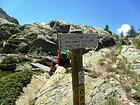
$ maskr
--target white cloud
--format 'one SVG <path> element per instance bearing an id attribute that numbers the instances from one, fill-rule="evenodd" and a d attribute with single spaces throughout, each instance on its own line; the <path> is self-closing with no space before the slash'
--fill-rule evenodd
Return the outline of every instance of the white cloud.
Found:
<path id="1" fill-rule="evenodd" d="M 44 22 L 39 23 L 42 25 L 43 25 L 47 24 Z"/>
<path id="2" fill-rule="evenodd" d="M 130 25 L 128 24 L 124 24 L 118 29 L 117 30 L 120 35 L 123 31 L 123 35 L 126 36 L 128 31 L 131 29 Z"/>

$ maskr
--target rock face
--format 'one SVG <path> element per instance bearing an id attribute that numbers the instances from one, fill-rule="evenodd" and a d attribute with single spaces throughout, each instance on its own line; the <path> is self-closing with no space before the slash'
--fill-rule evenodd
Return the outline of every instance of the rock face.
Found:
<path id="1" fill-rule="evenodd" d="M 2 18 L 8 20 L 8 21 L 16 24 L 20 24 L 19 23 L 14 17 L 10 17 L 1 7 L 0 10 L 0 18 Z"/>
<path id="2" fill-rule="evenodd" d="M 49 25 L 31 24 L 28 24 L 23 26 L 22 25 L 19 29 L 22 31 L 18 33 L 13 35 L 13 36 L 8 39 L 8 42 L 12 43 L 10 44 L 14 44 L 18 45 L 19 49 L 22 49 L 24 50 L 22 45 L 22 48 L 21 47 L 21 43 L 24 43 L 24 46 L 26 43 L 26 47 L 25 45 L 24 47 L 26 51 L 25 52 L 28 52 L 30 50 L 34 50 L 36 49 L 40 50 L 38 51 L 40 54 L 40 51 L 44 51 L 48 53 L 48 52 L 52 52 L 51 53 L 53 56 L 56 52 L 57 51 L 56 36 L 53 29 L 51 29 Z M 20 50 L 18 51 L 23 52 L 25 51 Z M 27 45 L 28 47 L 29 45 L 30 49 L 28 49 Z"/>
<path id="3" fill-rule="evenodd" d="M 49 22 L 50 27 L 55 29 L 58 33 L 68 33 L 70 29 L 70 24 L 67 23 L 63 21 L 55 21 L 53 20 Z"/>
<path id="4" fill-rule="evenodd" d="M 5 40 L 6 40 L 10 37 L 16 33 L 20 32 L 20 30 L 18 28 L 20 27 L 18 25 L 13 23 L 9 22 L 6 20 L 2 18 L 0 18 L 0 41 Z"/>
<path id="5" fill-rule="evenodd" d="M 123 76 L 119 74 L 116 74 L 112 73 L 112 75 L 110 71 L 108 74 L 104 68 L 105 68 L 106 68 L 104 64 L 103 68 L 99 67 L 98 68 L 100 59 L 105 59 L 104 57 L 108 57 L 105 55 L 111 53 L 111 49 L 105 48 L 98 51 L 99 52 L 91 51 L 83 56 L 83 64 L 84 68 L 87 68 L 91 70 L 90 72 L 89 72 L 85 72 L 85 81 L 86 105 L 106 105 L 106 103 L 109 98 L 113 98 L 119 102 L 119 104 L 117 105 L 131 105 L 131 103 L 134 105 L 140 105 L 138 104 L 133 104 L 133 101 L 129 99 L 129 98 L 128 94 L 123 86 L 123 85 L 118 78 L 122 78 Z M 73 104 L 72 99 L 73 101 L 72 94 L 72 82 L 71 73 L 67 73 L 66 75 L 64 68 L 58 68 L 60 69 L 55 71 L 57 71 L 48 81 L 40 91 L 37 96 L 36 98 L 35 105 L 56 105 L 54 104 L 63 105 L 71 105 Z M 129 60 L 127 61 L 134 63 L 134 61 L 137 62 L 139 62 L 139 50 L 138 50 L 134 48 L 136 47 L 128 45 L 130 46 L 122 46 L 122 48 L 120 52 L 120 56 L 117 57 L 121 58 L 123 56 Z M 91 71 L 96 71 L 97 73 L 99 69 L 103 69 L 99 71 L 103 73 L 99 75 L 95 78 L 91 75 Z M 115 64 L 111 67 L 117 69 L 116 65 Z M 111 65 L 111 61 L 107 58 L 108 61 Z M 129 83 L 129 79 L 125 78 L 127 82 L 128 81 Z M 131 91 L 134 92 L 135 90 Z M 124 60 L 124 58 L 121 59 Z M 106 64 L 107 62 L 107 61 L 105 62 Z M 60 71 L 62 72 L 57 72 Z"/>
<path id="6" fill-rule="evenodd" d="M 99 64 L 98 66 L 100 60 L 105 58 L 103 57 L 108 53 L 110 53 L 110 50 L 106 48 L 99 50 L 98 52 L 94 51 L 90 51 L 87 53 L 83 55 L 83 67 L 85 68 L 89 68 L 93 70 L 94 69 L 98 69 Z"/>
<path id="7" fill-rule="evenodd" d="M 99 48 L 95 50 L 97 50 L 103 48 L 115 45 L 115 41 L 113 37 L 109 36 L 99 36 L 98 47 Z"/>
<path id="8" fill-rule="evenodd" d="M 37 101 L 36 99 L 35 105 L 57 105 L 55 104 L 62 105 L 73 105 L 72 98 L 72 83 L 71 74 L 67 74 L 59 72 L 59 73 L 54 74 L 46 83 L 43 88 L 42 88 L 37 96 Z M 122 102 L 125 101 L 127 101 L 127 98 L 125 93 L 121 87 L 121 86 L 118 81 L 114 80 L 113 78 L 107 79 L 100 78 L 96 79 L 94 79 L 86 75 L 85 76 L 86 100 L 86 105 L 105 105 L 106 99 L 106 97 L 114 97 L 118 100 Z M 59 70 L 60 72 L 60 67 Z M 63 69 L 62 67 L 61 69 Z"/>
<path id="9" fill-rule="evenodd" d="M 20 43 L 18 48 L 19 52 L 24 53 L 28 53 L 29 49 L 30 49 L 28 44 L 21 42 L 23 43 Z"/>
<path id="10" fill-rule="evenodd" d="M 122 45 L 121 55 L 120 53 L 119 58 L 123 59 L 127 59 L 127 62 L 131 64 L 130 65 L 131 69 L 139 74 L 140 74 L 140 50 L 135 48 L 135 46 L 131 45 L 132 46 L 125 45 L 123 47 Z"/>
<path id="11" fill-rule="evenodd" d="M 115 38 L 106 31 L 105 30 L 99 29 L 92 27 L 84 25 L 75 25 L 67 23 L 63 21 L 57 21 L 54 20 L 49 22 L 50 27 L 51 27 L 57 31 L 55 32 L 62 33 L 67 33 L 71 31 L 72 30 L 79 29 L 83 31 L 85 33 L 98 33 L 99 35 L 98 48 L 96 49 L 100 49 L 105 47 L 112 46 L 115 44 Z"/>
<path id="12" fill-rule="evenodd" d="M 79 29 L 83 31 L 85 33 L 98 33 L 99 35 L 99 44 L 97 49 L 100 49 L 104 47 L 113 46 L 115 43 L 115 39 L 109 33 L 104 30 L 98 29 L 93 27 L 82 25 L 75 25 L 67 23 L 63 21 L 59 21 L 55 20 L 51 21 L 47 24 L 43 25 L 38 23 L 30 24 L 28 24 L 21 26 L 18 25 L 10 22 L 4 19 L 0 18 L 0 40 L 2 41 L 1 44 L 4 49 L 4 52 L 7 53 L 13 53 L 17 52 L 24 53 L 33 52 L 35 51 L 39 53 L 42 51 L 46 53 L 49 53 L 53 55 L 56 55 L 58 47 L 57 42 L 57 34 L 60 33 L 68 33 L 72 30 Z"/>

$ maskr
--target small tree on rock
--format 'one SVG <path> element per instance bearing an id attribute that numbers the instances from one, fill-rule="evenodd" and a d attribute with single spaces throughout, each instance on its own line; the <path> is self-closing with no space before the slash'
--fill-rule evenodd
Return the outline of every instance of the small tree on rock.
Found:
<path id="1" fill-rule="evenodd" d="M 124 36 L 123 31 L 122 31 L 120 35 L 122 38 Z"/>
<path id="2" fill-rule="evenodd" d="M 110 33 L 111 35 L 112 33 L 109 28 L 109 25 L 106 24 L 104 30 Z"/>
<path id="3" fill-rule="evenodd" d="M 133 25 L 129 26 L 132 28 L 127 32 L 128 37 L 134 37 L 138 34 L 137 33 L 134 26 Z"/>
<path id="4" fill-rule="evenodd" d="M 109 26 L 107 25 L 106 24 L 104 30 L 109 31 Z"/>

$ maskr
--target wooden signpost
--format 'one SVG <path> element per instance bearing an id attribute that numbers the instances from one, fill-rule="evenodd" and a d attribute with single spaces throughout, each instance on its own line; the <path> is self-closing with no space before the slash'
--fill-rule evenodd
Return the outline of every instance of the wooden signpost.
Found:
<path id="1" fill-rule="evenodd" d="M 72 55 L 71 56 L 72 73 L 72 79 L 73 95 L 73 105 L 85 105 L 85 93 L 84 78 L 84 74 L 82 58 L 82 48 L 92 48 L 97 46 L 97 36 L 99 36 L 95 33 L 96 34 L 82 34 L 82 31 L 78 30 L 74 30 L 76 31 L 71 31 L 70 33 L 66 33 L 60 34 L 58 35 L 58 39 L 59 49 L 66 49 L 71 50 Z"/>

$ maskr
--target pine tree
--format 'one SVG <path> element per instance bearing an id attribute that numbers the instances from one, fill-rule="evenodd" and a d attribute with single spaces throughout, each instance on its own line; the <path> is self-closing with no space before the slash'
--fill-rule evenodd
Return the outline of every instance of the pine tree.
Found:
<path id="1" fill-rule="evenodd" d="M 104 30 L 107 31 L 109 31 L 109 25 L 105 25 L 105 26 Z"/>
<path id="2" fill-rule="evenodd" d="M 112 33 L 109 28 L 109 25 L 106 24 L 104 30 L 110 33 L 111 35 Z"/>
<path id="3" fill-rule="evenodd" d="M 122 31 L 120 35 L 122 38 L 124 36 L 123 31 Z"/>
<path id="4" fill-rule="evenodd" d="M 138 34 L 137 33 L 134 26 L 132 25 L 130 26 L 131 28 L 127 33 L 128 36 L 130 37 L 134 37 Z"/>

